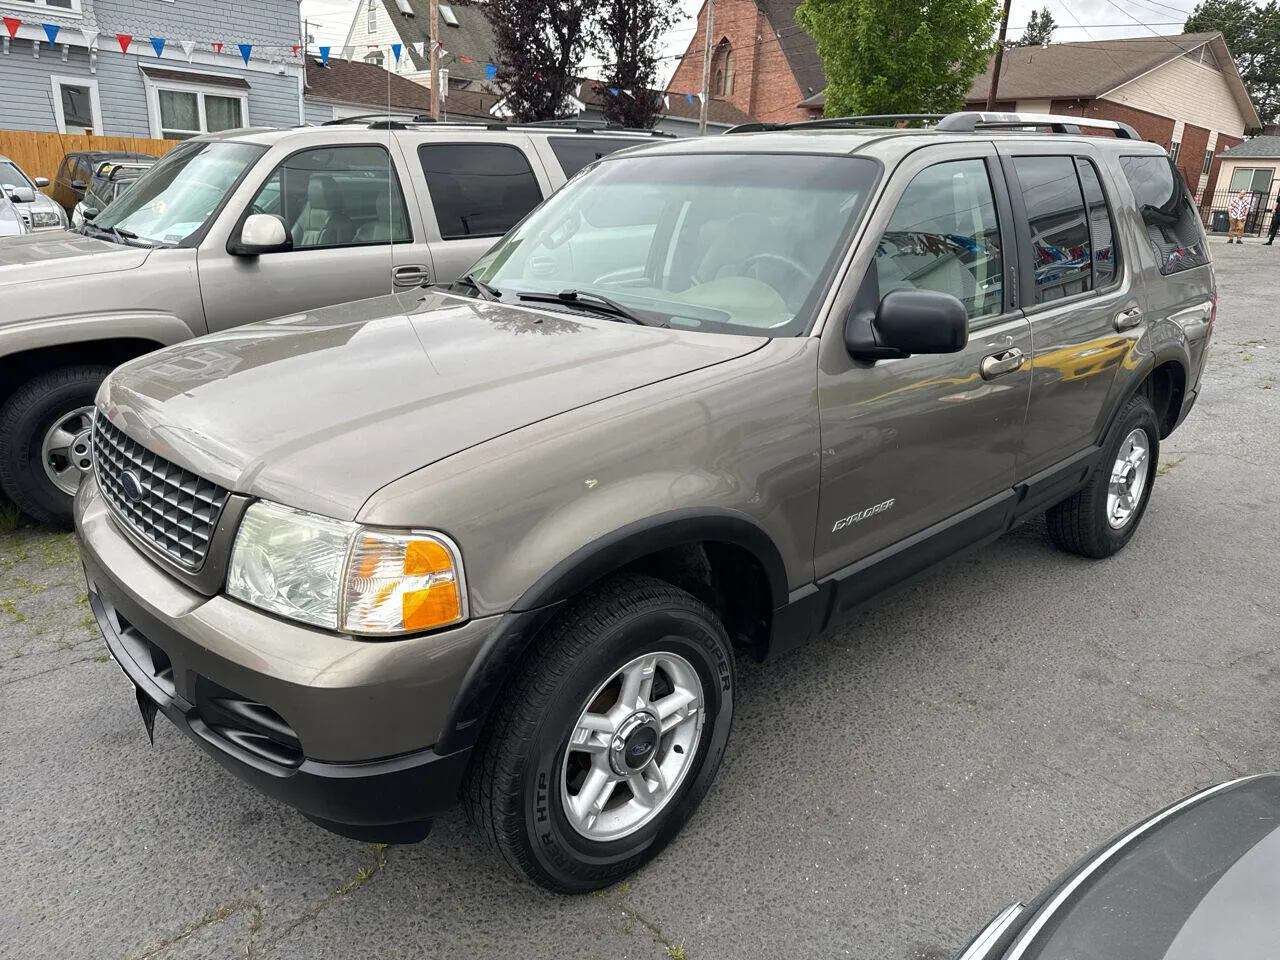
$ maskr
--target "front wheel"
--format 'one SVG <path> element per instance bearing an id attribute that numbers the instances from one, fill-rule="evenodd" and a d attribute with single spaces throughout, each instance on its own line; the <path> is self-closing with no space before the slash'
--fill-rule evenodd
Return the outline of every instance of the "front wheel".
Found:
<path id="1" fill-rule="evenodd" d="M 1066 551 L 1097 559 L 1108 557 L 1122 549 L 1136 531 L 1150 500 L 1155 478 L 1159 449 L 1159 429 L 1153 407 L 1146 397 L 1139 395 L 1129 401 L 1116 423 L 1100 464 L 1084 488 L 1070 498 L 1050 509 L 1046 515 L 1048 532 L 1054 543 Z"/>
<path id="2" fill-rule="evenodd" d="M 91 468 L 90 432 L 95 394 L 110 367 L 79 365 L 52 370 L 36 377 L 17 389 L 0 410 L 0 486 L 20 510 L 42 524 L 69 529 L 72 521 L 72 501 L 82 475 Z"/>
<path id="3" fill-rule="evenodd" d="M 465 792 L 469 817 L 510 865 L 541 885 L 556 892 L 579 893 L 603 888 L 627 876 L 657 854 L 690 817 L 713 780 L 727 744 L 733 709 L 734 676 L 732 647 L 723 626 L 709 608 L 686 592 L 650 577 L 627 576 L 613 580 L 581 597 L 538 641 L 482 738 Z"/>

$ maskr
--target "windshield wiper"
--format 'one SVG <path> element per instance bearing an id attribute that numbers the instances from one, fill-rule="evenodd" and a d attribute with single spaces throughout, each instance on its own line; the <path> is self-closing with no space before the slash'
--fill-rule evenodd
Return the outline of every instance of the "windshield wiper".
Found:
<path id="1" fill-rule="evenodd" d="M 626 321 L 633 324 L 651 326 L 668 326 L 663 322 L 645 320 L 630 309 L 607 296 L 593 292 L 574 289 L 568 289 L 555 293 L 529 292 L 516 294 L 519 299 L 532 302 L 555 303 L 582 307 L 596 314 Z"/>
<path id="2" fill-rule="evenodd" d="M 82 232 L 86 232 L 91 229 L 98 235 L 107 235 L 113 237 L 117 243 L 124 245 L 133 245 L 147 247 L 154 245 L 148 241 L 144 240 L 132 231 L 113 226 L 105 227 L 87 220 L 81 227 Z M 127 241 L 136 241 L 132 244 Z"/>
<path id="3" fill-rule="evenodd" d="M 471 271 L 455 280 L 454 284 L 471 288 L 480 295 L 480 299 L 492 301 L 501 300 L 502 295 L 501 291 L 489 284 L 476 278 Z"/>

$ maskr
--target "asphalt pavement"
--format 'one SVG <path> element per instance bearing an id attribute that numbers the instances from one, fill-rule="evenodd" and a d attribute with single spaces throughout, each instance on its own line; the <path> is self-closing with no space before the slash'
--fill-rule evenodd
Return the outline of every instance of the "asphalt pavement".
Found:
<path id="1" fill-rule="evenodd" d="M 1280 247 L 1213 245 L 1223 298 L 1203 395 L 1185 426 L 1162 446 L 1153 503 L 1129 548 L 1109 561 L 1091 562 L 1057 553 L 1033 524 L 946 568 L 875 609 L 850 628 L 763 668 L 744 664 L 732 742 L 717 782 L 688 828 L 656 861 L 628 882 L 599 895 L 571 898 L 549 895 L 516 879 L 481 845 L 459 813 L 444 817 L 420 846 L 380 848 L 332 836 L 238 782 L 161 718 L 149 747 L 127 681 L 109 658 L 88 610 L 73 538 L 19 527 L 0 538 L 0 958 L 46 958 L 475 958 L 838 958 L 943 960 L 1009 901 L 1029 896 L 1111 832 L 1197 788 L 1241 774 L 1280 769 L 1278 605 L 1280 598 Z"/>

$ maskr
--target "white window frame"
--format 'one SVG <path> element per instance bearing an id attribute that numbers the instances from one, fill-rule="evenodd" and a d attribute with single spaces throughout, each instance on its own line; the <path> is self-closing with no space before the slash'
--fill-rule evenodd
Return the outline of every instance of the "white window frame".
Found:
<path id="1" fill-rule="evenodd" d="M 53 11 L 62 16 L 78 18 L 82 16 L 82 0 L 71 0 L 71 8 L 47 4 L 44 0 L 4 0 L 3 6 L 21 9 L 31 9 L 45 11 Z"/>
<path id="2" fill-rule="evenodd" d="M 103 136 L 102 114 L 97 79 L 58 75 L 52 75 L 51 80 L 53 105 L 58 131 L 63 134 L 67 134 L 61 91 L 62 85 L 88 88 L 90 95 L 90 103 L 93 116 L 93 134 L 99 136 Z"/>
<path id="3" fill-rule="evenodd" d="M 199 122 L 201 129 L 197 131 L 179 131 L 197 136 L 208 132 L 205 102 L 205 96 L 211 95 L 240 101 L 242 125 L 249 126 L 248 101 L 248 92 L 240 88 L 225 87 L 192 82 L 184 82 L 167 80 L 157 81 L 148 76 L 145 81 L 151 136 L 156 139 L 164 139 L 159 100 L 159 94 L 161 90 L 193 93 L 197 94 L 197 106 Z"/>
<path id="4" fill-rule="evenodd" d="M 368 33 L 376 33 L 378 29 L 377 8 L 378 0 L 367 0 L 367 21 Z"/>

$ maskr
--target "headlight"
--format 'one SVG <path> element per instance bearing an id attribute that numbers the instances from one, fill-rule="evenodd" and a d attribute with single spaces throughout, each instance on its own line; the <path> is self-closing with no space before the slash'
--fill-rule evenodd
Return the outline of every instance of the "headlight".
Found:
<path id="1" fill-rule="evenodd" d="M 257 502 L 247 509 L 237 535 L 227 578 L 227 594 L 275 614 L 328 629 L 368 635 L 394 635 L 443 627 L 462 621 L 466 614 L 461 562 L 456 547 L 440 534 L 375 530 L 266 502 Z"/>
<path id="2" fill-rule="evenodd" d="M 59 211 L 47 210 L 32 210 L 32 227 L 44 227 L 57 226 L 62 224 L 63 220 Z"/>

